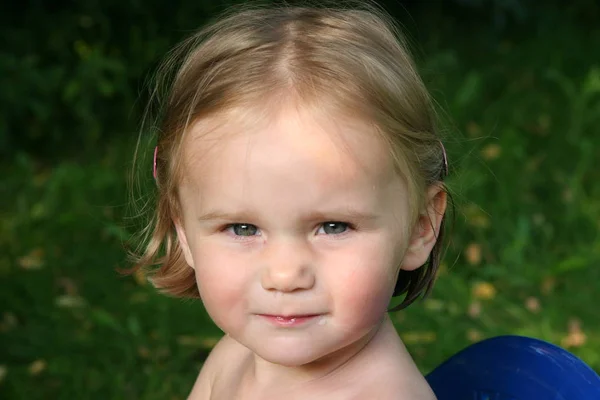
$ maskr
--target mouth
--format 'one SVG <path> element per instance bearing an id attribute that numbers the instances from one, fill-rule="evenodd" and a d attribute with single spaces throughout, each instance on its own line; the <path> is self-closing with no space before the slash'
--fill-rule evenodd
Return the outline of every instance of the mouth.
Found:
<path id="1" fill-rule="evenodd" d="M 258 314 L 258 316 L 277 326 L 286 326 L 286 327 L 303 325 L 304 324 L 315 320 L 324 314 L 310 314 L 288 315 L 280 315 L 262 314 Z"/>

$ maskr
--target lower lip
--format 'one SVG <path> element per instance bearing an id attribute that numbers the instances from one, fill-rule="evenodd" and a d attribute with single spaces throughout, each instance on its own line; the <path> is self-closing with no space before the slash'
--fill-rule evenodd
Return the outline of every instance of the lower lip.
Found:
<path id="1" fill-rule="evenodd" d="M 300 326 L 312 321 L 316 320 L 320 315 L 313 315 L 290 317 L 286 317 L 270 315 L 262 315 L 261 313 L 260 317 L 266 320 L 272 324 L 281 327 L 293 327 Z"/>

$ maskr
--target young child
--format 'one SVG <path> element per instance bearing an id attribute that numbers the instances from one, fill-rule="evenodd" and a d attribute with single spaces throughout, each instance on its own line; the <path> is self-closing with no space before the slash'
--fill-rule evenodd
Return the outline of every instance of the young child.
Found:
<path id="1" fill-rule="evenodd" d="M 178 46 L 160 70 L 161 76 L 171 79 L 160 117 L 154 164 L 158 200 L 146 243 L 135 267 L 147 269 L 155 286 L 170 295 L 200 298 L 213 321 L 226 333 L 206 360 L 189 399 L 395 399 L 423 400 L 436 398 L 400 340 L 387 312 L 392 295 L 405 295 L 402 308 L 430 289 L 438 267 L 447 193 L 442 182 L 447 172 L 446 154 L 438 137 L 430 98 L 393 23 L 378 10 L 279 7 L 247 9 L 228 14 Z"/>

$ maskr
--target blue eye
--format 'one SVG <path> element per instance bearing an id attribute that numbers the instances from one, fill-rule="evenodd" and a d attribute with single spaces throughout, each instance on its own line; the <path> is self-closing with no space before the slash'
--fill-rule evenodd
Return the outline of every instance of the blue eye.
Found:
<path id="1" fill-rule="evenodd" d="M 319 229 L 318 234 L 322 231 L 326 234 L 329 235 L 336 235 L 344 233 L 349 229 L 349 224 L 342 222 L 333 221 L 329 221 L 324 223 L 323 223 Z"/>
<path id="2" fill-rule="evenodd" d="M 238 223 L 234 224 L 231 224 L 227 226 L 226 230 L 230 230 L 234 235 L 239 236 L 253 236 L 257 234 L 258 232 L 258 228 L 251 224 Z"/>

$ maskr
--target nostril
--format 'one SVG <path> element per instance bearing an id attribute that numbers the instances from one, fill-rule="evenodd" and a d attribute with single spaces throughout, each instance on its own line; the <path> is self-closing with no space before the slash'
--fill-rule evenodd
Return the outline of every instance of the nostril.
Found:
<path id="1" fill-rule="evenodd" d="M 309 267 L 305 266 L 296 266 L 287 264 L 287 266 L 274 268 L 266 268 L 261 278 L 261 283 L 264 289 L 272 291 L 285 292 L 289 293 L 309 289 L 314 285 L 315 278 L 313 273 Z"/>

